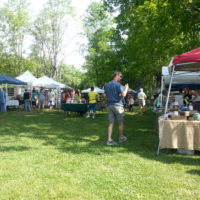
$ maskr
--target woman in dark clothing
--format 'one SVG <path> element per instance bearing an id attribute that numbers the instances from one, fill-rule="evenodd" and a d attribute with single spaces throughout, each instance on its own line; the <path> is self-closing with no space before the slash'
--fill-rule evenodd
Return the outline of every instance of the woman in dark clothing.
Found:
<path id="1" fill-rule="evenodd" d="M 198 95 L 196 92 L 192 91 L 188 88 L 184 88 L 183 91 L 183 101 L 185 102 L 183 102 L 185 106 L 189 106 L 190 103 L 197 99 Z M 194 96 L 193 100 L 192 97 L 192 96 Z"/>
<path id="2" fill-rule="evenodd" d="M 29 97 L 30 99 L 30 95 L 28 91 L 26 90 L 28 89 L 25 89 L 24 96 L 25 109 L 27 112 L 27 106 L 30 112 L 31 111 L 30 102 Z"/>

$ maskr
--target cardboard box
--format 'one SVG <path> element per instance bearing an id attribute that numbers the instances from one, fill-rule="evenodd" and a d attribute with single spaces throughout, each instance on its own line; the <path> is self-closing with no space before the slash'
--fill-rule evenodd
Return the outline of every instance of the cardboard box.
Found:
<path id="1" fill-rule="evenodd" d="M 187 120 L 187 117 L 185 116 L 178 116 L 172 115 L 170 116 L 171 120 Z"/>
<path id="2" fill-rule="evenodd" d="M 187 120 L 190 121 L 194 121 L 193 117 L 187 117 Z"/>
<path id="3" fill-rule="evenodd" d="M 198 111 L 194 110 L 192 111 L 180 111 L 180 115 L 183 116 L 188 116 L 186 117 L 192 116 L 194 116 L 192 115 Z"/>

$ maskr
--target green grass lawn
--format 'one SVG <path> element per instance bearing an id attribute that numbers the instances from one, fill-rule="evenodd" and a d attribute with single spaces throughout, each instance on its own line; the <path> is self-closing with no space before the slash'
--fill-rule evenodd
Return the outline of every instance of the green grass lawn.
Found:
<path id="1" fill-rule="evenodd" d="M 0 113 L 0 200 L 22 199 L 24 200 L 39 199 L 43 200 L 50 199 L 91 200 L 98 200 L 103 199 L 112 200 L 131 199 L 129 200 L 142 199 L 148 200 L 175 199 L 200 199 L 200 157 L 199 153 L 194 156 L 189 156 L 177 154 L 176 151 L 170 151 L 167 155 L 163 149 L 161 152 L 163 156 L 159 157 L 155 156 L 158 144 L 158 136 L 155 132 L 155 117 L 150 109 L 143 115 L 138 114 L 137 110 L 133 113 L 126 113 L 125 124 L 125 133 L 128 137 L 128 141 L 114 147 L 106 146 L 108 121 L 107 123 L 107 112 L 100 112 L 96 115 L 96 119 L 88 119 L 77 117 L 73 114 L 66 117 L 63 112 L 26 113 L 21 111 L 10 111 L 6 113 Z M 118 141 L 117 125 L 113 133 L 113 138 Z"/>

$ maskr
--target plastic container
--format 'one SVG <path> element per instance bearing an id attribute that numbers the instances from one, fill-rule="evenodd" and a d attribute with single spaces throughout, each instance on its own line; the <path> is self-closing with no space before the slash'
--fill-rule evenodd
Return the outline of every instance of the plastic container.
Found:
<path id="1" fill-rule="evenodd" d="M 190 102 L 189 109 L 191 112 L 193 110 L 193 106 Z"/>

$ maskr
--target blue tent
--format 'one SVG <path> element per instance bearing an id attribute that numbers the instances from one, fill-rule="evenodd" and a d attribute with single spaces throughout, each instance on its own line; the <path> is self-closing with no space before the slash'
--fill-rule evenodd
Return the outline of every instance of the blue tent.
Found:
<path id="1" fill-rule="evenodd" d="M 4 84 L 15 85 L 27 85 L 27 83 L 14 78 L 10 77 L 6 75 L 0 75 L 0 84 Z"/>

